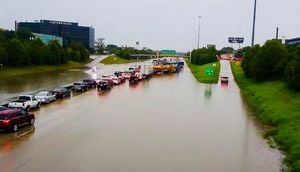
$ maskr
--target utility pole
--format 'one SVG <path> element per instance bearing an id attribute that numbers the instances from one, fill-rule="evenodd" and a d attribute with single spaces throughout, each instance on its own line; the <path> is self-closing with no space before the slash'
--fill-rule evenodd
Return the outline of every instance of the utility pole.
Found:
<path id="1" fill-rule="evenodd" d="M 256 15 L 256 8 L 257 0 L 254 0 L 254 8 L 253 21 L 252 36 L 252 41 L 251 45 L 253 48 L 254 44 L 255 34 L 255 29 Z"/>
<path id="2" fill-rule="evenodd" d="M 278 26 L 276 29 L 276 40 L 278 40 L 279 30 Z"/>
<path id="3" fill-rule="evenodd" d="M 201 16 L 198 16 L 199 19 L 198 24 L 198 42 L 197 47 L 199 50 L 200 42 L 200 22 Z"/>

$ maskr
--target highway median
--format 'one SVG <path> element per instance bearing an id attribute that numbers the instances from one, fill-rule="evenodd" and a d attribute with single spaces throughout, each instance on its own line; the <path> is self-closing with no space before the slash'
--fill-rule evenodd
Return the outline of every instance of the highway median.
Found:
<path id="1" fill-rule="evenodd" d="M 130 63 L 139 62 L 142 60 L 128 59 L 130 60 L 122 58 L 115 55 L 111 55 L 109 56 L 99 62 L 106 65 L 117 64 L 123 64 Z"/>
<path id="2" fill-rule="evenodd" d="M 219 79 L 220 67 L 220 62 L 218 61 L 213 63 L 209 63 L 204 65 L 196 65 L 191 63 L 187 60 L 186 59 L 186 63 L 190 69 L 192 73 L 197 80 L 197 81 L 201 83 L 212 84 L 217 84 Z"/>

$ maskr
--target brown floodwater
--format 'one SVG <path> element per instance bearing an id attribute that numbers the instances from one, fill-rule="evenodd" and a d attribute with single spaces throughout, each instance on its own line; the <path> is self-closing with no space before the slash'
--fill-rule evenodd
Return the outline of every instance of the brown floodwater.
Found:
<path id="1" fill-rule="evenodd" d="M 197 172 L 201 171 L 208 172 L 276 172 L 280 170 L 282 155 L 278 150 L 269 148 L 262 136 L 261 130 L 255 123 L 250 110 L 242 98 L 240 91 L 233 79 L 228 61 L 222 61 L 222 75 L 229 76 L 229 85 L 213 85 L 199 84 L 192 75 L 189 69 L 185 68 L 181 73 L 168 75 L 156 76 L 151 79 L 132 86 L 127 83 L 117 86 L 108 92 L 99 92 L 92 90 L 82 94 L 78 94 L 66 100 L 60 100 L 34 111 L 36 118 L 36 123 L 34 127 L 26 127 L 21 129 L 16 133 L 0 133 L 0 172 L 11 171 L 29 172 L 42 171 L 87 171 L 136 172 Z M 106 71 L 111 67 L 99 65 L 99 73 Z M 114 67 L 125 68 L 123 65 Z"/>

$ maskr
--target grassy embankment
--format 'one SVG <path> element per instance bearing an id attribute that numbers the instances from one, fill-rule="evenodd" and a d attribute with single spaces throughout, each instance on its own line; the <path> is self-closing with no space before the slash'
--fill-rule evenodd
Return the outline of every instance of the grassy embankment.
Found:
<path id="1" fill-rule="evenodd" d="M 99 62 L 102 63 L 106 65 L 115 64 L 122 64 L 129 63 L 138 62 L 142 60 L 137 60 L 133 59 L 129 60 L 122 58 L 119 57 L 114 55 L 111 55 L 109 56 Z"/>
<path id="2" fill-rule="evenodd" d="M 186 62 L 191 71 L 194 76 L 200 83 L 217 84 L 218 82 L 220 70 L 220 62 L 211 63 L 203 65 L 197 65 L 190 63 L 187 59 Z M 213 67 L 214 69 L 214 75 L 211 77 L 206 76 L 205 73 L 205 69 L 208 67 Z M 216 66 L 213 66 L 213 64 L 216 64 Z"/>
<path id="3" fill-rule="evenodd" d="M 6 67 L 0 68 L 0 75 L 3 77 L 8 77 L 19 76 L 29 74 L 41 73 L 46 72 L 62 70 L 75 69 L 82 69 L 86 68 L 86 64 L 92 60 L 88 60 L 85 62 L 78 62 L 70 61 L 66 64 L 60 65 L 46 65 L 34 66 L 36 65 L 17 67 Z"/>
<path id="4" fill-rule="evenodd" d="M 267 126 L 267 130 L 265 135 L 269 140 L 273 140 L 278 144 L 280 149 L 286 151 L 287 153 L 285 160 L 288 166 L 292 167 L 292 171 L 300 171 L 300 93 L 296 93 L 289 90 L 286 84 L 282 81 L 270 81 L 266 82 L 258 83 L 250 79 L 245 78 L 244 73 L 238 62 L 232 62 L 231 65 L 233 73 L 238 84 L 250 105 L 254 109 L 255 115 L 260 122 Z"/>

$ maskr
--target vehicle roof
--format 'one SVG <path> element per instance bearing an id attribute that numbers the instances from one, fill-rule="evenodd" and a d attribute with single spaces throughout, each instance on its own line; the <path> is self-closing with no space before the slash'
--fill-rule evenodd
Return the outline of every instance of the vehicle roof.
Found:
<path id="1" fill-rule="evenodd" d="M 43 93 L 49 93 L 49 91 L 40 91 L 36 94 Z"/>

